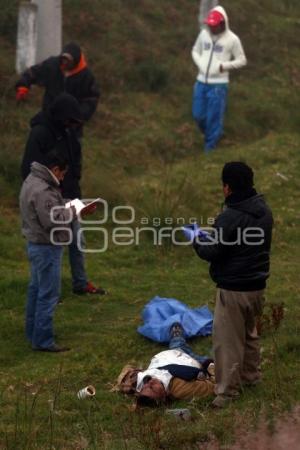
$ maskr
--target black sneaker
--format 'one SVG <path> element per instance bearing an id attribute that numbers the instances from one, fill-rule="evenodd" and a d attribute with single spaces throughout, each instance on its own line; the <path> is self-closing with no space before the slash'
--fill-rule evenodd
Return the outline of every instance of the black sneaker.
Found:
<path id="1" fill-rule="evenodd" d="M 71 349 L 67 347 L 59 347 L 58 345 L 54 344 L 53 346 L 46 348 L 42 348 L 36 347 L 38 348 L 33 348 L 34 351 L 51 352 L 55 353 L 62 352 L 70 351 Z"/>

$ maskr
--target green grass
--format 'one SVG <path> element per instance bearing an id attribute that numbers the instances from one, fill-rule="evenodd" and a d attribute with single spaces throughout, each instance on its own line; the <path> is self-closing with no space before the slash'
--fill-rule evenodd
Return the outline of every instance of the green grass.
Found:
<path id="1" fill-rule="evenodd" d="M 300 231 L 296 226 L 299 216 L 295 208 L 295 193 L 299 188 L 296 165 L 298 136 L 285 135 L 285 138 L 272 137 L 253 145 L 216 152 L 209 158 L 202 156 L 188 158 L 172 166 L 169 184 L 169 200 L 173 202 L 179 178 L 188 172 L 190 181 L 195 189 L 201 189 L 198 205 L 190 206 L 180 215 L 216 213 L 222 200 L 221 191 L 218 187 L 219 172 L 224 161 L 236 154 L 250 162 L 256 170 L 259 189 L 265 193 L 274 213 L 276 221 L 272 256 L 272 274 L 267 292 L 268 302 L 285 301 L 285 317 L 278 331 L 265 333 L 262 344 L 263 350 L 264 384 L 254 391 L 245 392 L 241 400 L 222 413 L 209 410 L 209 400 L 186 403 L 192 412 L 193 421 L 189 425 L 176 423 L 176 430 L 170 431 L 173 419 L 165 415 L 163 410 L 145 412 L 142 416 L 130 411 L 132 401 L 109 391 L 122 366 L 129 361 L 145 365 L 150 357 L 162 347 L 146 340 L 136 333 L 141 311 L 145 303 L 156 294 L 180 299 L 193 307 L 207 303 L 213 308 L 214 288 L 207 274 L 207 267 L 187 248 L 160 249 L 153 247 L 145 237 L 140 247 L 109 247 L 107 253 L 87 256 L 87 266 L 91 279 L 100 281 L 111 293 L 103 299 L 74 297 L 70 293 L 70 279 L 66 260 L 63 275 L 63 305 L 58 308 L 55 321 L 60 343 L 70 345 L 73 350 L 65 355 L 42 355 L 31 352 L 23 337 L 23 312 L 25 300 L 28 269 L 23 242 L 16 227 L 16 214 L 3 208 L 1 227 L 2 268 L 1 297 L 1 326 L 3 338 L 1 345 L 1 373 L 2 409 L 6 412 L 2 430 L 8 440 L 5 448 L 47 448 L 51 439 L 55 448 L 74 448 L 86 439 L 89 443 L 87 448 L 158 448 L 158 442 L 166 448 L 193 448 L 213 434 L 223 443 L 230 442 L 234 429 L 233 414 L 237 424 L 255 425 L 257 418 L 262 411 L 272 418 L 299 400 L 298 364 L 300 343 L 299 332 L 300 307 L 297 301 L 299 290 L 297 277 L 299 258 L 296 249 Z M 96 401 L 80 403 L 76 398 L 76 392 L 88 383 L 95 384 L 97 391 Z M 211 346 L 210 338 L 193 340 L 192 346 L 200 353 L 209 353 Z M 151 177 L 141 177 L 145 184 L 164 187 L 159 170 Z M 60 387 L 54 412 L 49 411 L 49 401 L 55 397 L 58 383 Z M 276 175 L 277 170 L 289 177 L 286 182 Z M 37 392 L 36 405 L 30 406 L 35 398 L 31 391 Z M 98 244 L 94 235 L 89 241 Z M 288 149 L 281 151 L 283 141 Z"/>
<path id="2" fill-rule="evenodd" d="M 165 217 L 197 217 L 205 221 L 219 212 L 222 201 L 220 173 L 225 161 L 243 159 L 255 169 L 257 189 L 264 193 L 273 211 L 275 220 L 271 272 L 267 293 L 268 303 L 285 302 L 285 316 L 278 330 L 266 330 L 262 338 L 264 383 L 255 390 L 246 391 L 240 400 L 224 411 L 216 412 L 209 408 L 210 401 L 175 402 L 174 407 L 186 406 L 191 409 L 193 421 L 186 423 L 176 422 L 161 409 L 137 414 L 131 410 L 132 400 L 109 391 L 122 367 L 129 361 L 145 365 L 162 346 L 148 341 L 137 334 L 141 311 L 146 302 L 155 295 L 178 298 L 192 307 L 207 304 L 213 309 L 215 288 L 208 275 L 208 267 L 195 256 L 190 248 L 165 246 L 157 248 L 143 234 L 140 246 L 117 247 L 110 244 L 107 253 L 87 255 L 87 267 L 90 279 L 109 289 L 109 295 L 102 299 L 72 296 L 69 270 L 66 255 L 63 267 L 62 305 L 57 308 L 55 326 L 58 342 L 72 347 L 72 352 L 60 355 L 37 354 L 31 351 L 24 338 L 23 320 L 28 274 L 25 243 L 20 234 L 17 200 L 20 186 L 19 166 L 28 129 L 28 120 L 38 109 L 41 99 L 40 89 L 33 89 L 29 102 L 17 108 L 13 97 L 14 75 L 15 2 L 1 2 L 1 87 L 0 228 L 0 324 L 1 328 L 0 371 L 0 448 L 13 450 L 26 449 L 185 449 L 199 448 L 214 436 L 225 446 L 234 440 L 234 428 L 254 428 L 262 414 L 272 423 L 280 412 L 299 402 L 300 317 L 298 271 L 299 263 L 299 146 L 299 86 L 300 82 L 298 18 L 300 7 L 296 1 L 223 1 L 228 10 L 233 28 L 242 39 L 250 64 L 233 77 L 225 126 L 226 138 L 218 150 L 207 157 L 202 152 L 202 139 L 192 122 L 190 112 L 192 86 L 196 75 L 189 53 L 197 34 L 197 3 L 184 0 L 158 2 L 154 0 L 133 1 L 89 0 L 64 1 L 65 40 L 76 39 L 83 45 L 103 90 L 101 107 L 85 131 L 83 191 L 86 196 L 101 196 L 107 200 L 111 208 L 115 205 L 132 205 L 136 212 L 136 227 L 142 218 L 161 218 L 161 228 Z M 91 382 L 97 389 L 96 399 L 80 403 L 75 396 L 78 390 Z M 211 338 L 192 340 L 193 348 L 200 353 L 210 353 Z M 90 234 L 88 245 L 100 245 L 99 236 Z M 288 182 L 278 176 L 277 171 L 287 177 Z M 111 219 L 107 229 L 112 232 Z"/>

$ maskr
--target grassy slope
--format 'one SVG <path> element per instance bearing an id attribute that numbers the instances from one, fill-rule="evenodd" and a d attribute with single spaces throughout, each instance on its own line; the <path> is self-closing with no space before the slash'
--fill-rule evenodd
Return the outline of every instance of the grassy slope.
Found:
<path id="1" fill-rule="evenodd" d="M 296 207 L 299 189 L 298 91 L 300 79 L 297 52 L 299 41 L 297 16 L 300 8 L 296 1 L 265 1 L 222 2 L 228 9 L 233 27 L 243 39 L 250 66 L 233 77 L 226 126 L 226 140 L 219 150 L 206 158 L 201 152 L 201 139 L 190 118 L 190 98 L 195 69 L 190 59 L 190 48 L 197 34 L 197 3 L 188 0 L 86 1 L 65 0 L 65 40 L 76 39 L 83 44 L 103 89 L 102 105 L 87 129 L 84 144 L 84 189 L 87 196 L 97 193 L 113 204 L 133 204 L 138 216 L 161 217 L 215 216 L 222 200 L 219 188 L 219 174 L 225 160 L 244 159 L 255 168 L 258 189 L 265 193 L 274 213 L 275 222 L 272 269 L 267 295 L 269 302 L 285 301 L 286 317 L 277 333 L 267 331 L 263 339 L 265 383 L 256 392 L 247 392 L 241 400 L 224 412 L 210 412 L 206 399 L 189 405 L 196 420 L 189 425 L 177 423 L 174 430 L 172 419 L 163 416 L 160 411 L 138 416 L 128 411 L 129 401 L 109 392 L 108 387 L 124 364 L 129 361 L 145 363 L 160 347 L 143 339 L 136 334 L 141 308 L 155 294 L 178 298 L 193 306 L 206 303 L 213 307 L 214 287 L 208 277 L 206 265 L 198 260 L 188 248 L 157 249 L 144 239 L 140 247 L 110 247 L 106 253 L 87 257 L 87 264 L 91 279 L 101 280 L 111 293 L 105 300 L 75 298 L 71 295 L 68 265 L 64 264 L 63 289 L 64 303 L 56 313 L 56 330 L 61 342 L 70 344 L 74 351 L 64 355 L 36 355 L 29 350 L 23 338 L 23 314 L 28 267 L 19 228 L 16 200 L 19 187 L 18 168 L 30 117 L 34 114 L 40 101 L 40 93 L 34 89 L 30 102 L 22 107 L 16 107 L 11 91 L 14 81 L 13 4 L 2 8 L 1 69 L 1 117 L 3 124 L 1 139 L 0 177 L 1 315 L 1 406 L 4 413 L 1 429 L 0 448 L 47 448 L 52 444 L 57 448 L 84 448 L 87 439 L 89 448 L 157 448 L 160 442 L 166 448 L 191 448 L 215 434 L 223 443 L 231 439 L 234 425 L 253 424 L 262 409 L 271 417 L 281 409 L 299 400 L 299 322 L 300 316 L 297 274 L 299 262 L 299 213 Z M 97 401 L 83 404 L 76 402 L 75 392 L 90 382 L 97 387 Z M 211 339 L 193 341 L 193 347 L 201 353 L 209 352 Z M 288 182 L 275 175 L 277 171 L 287 176 Z M 288 5 L 287 14 L 283 16 L 283 4 Z M 54 412 L 48 407 L 54 398 Z"/>

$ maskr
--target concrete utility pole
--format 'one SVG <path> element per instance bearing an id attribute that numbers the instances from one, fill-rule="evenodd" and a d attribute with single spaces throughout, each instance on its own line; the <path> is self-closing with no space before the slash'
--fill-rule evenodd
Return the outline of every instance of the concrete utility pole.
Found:
<path id="1" fill-rule="evenodd" d="M 204 20 L 207 16 L 209 11 L 213 8 L 219 4 L 218 0 L 200 0 L 200 7 L 199 18 L 200 28 L 203 28 Z"/>
<path id="2" fill-rule="evenodd" d="M 26 2 L 22 2 L 19 7 L 18 20 L 17 42 L 16 59 L 16 70 L 18 74 L 22 73 L 26 68 L 36 63 L 37 28 L 37 6 L 34 4 Z"/>
<path id="3" fill-rule="evenodd" d="M 36 62 L 38 63 L 50 56 L 61 54 L 62 44 L 62 0 L 32 0 L 32 3 L 37 6 L 37 43 Z"/>

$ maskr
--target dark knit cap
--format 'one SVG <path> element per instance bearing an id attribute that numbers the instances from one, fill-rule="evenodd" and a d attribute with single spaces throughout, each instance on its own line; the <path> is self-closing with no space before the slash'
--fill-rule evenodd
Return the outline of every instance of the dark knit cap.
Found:
<path id="1" fill-rule="evenodd" d="M 236 161 L 232 161 L 234 162 L 229 162 L 224 165 L 222 173 L 222 181 L 224 185 L 227 184 L 233 192 L 240 191 L 244 191 L 248 190 L 252 188 L 254 184 L 253 180 L 254 176 L 253 170 L 246 164 L 242 162 Z"/>
<path id="2" fill-rule="evenodd" d="M 81 50 L 80 46 L 76 43 L 75 42 L 71 42 L 67 44 L 66 44 L 63 49 L 61 55 L 65 54 L 69 54 L 73 57 L 74 63 L 77 65 L 79 63 L 81 55 Z"/>

